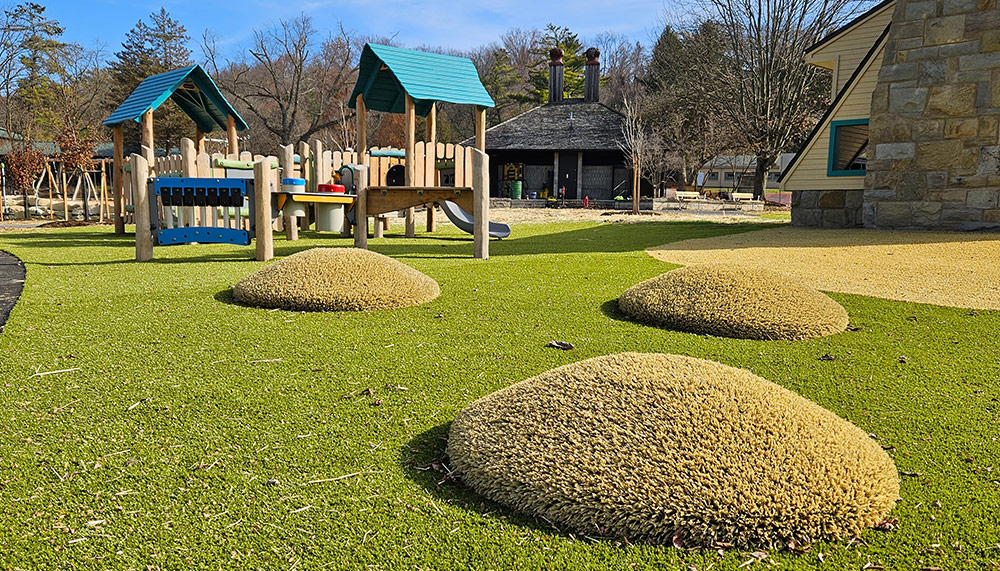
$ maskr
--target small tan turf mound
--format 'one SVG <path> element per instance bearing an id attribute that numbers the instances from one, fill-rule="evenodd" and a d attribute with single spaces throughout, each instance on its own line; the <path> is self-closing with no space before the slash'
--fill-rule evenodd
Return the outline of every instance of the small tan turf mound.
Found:
<path id="1" fill-rule="evenodd" d="M 848 324 L 848 316 L 844 308 L 824 294 L 796 281 L 765 270 L 705 264 L 677 269 L 640 283 L 627 290 L 618 300 L 619 307 L 627 315 L 642 322 L 677 330 L 729 337 L 752 339 L 802 339 L 830 335 L 844 331 Z"/>
<path id="2" fill-rule="evenodd" d="M 878 444 L 857 427 L 803 397 L 747 371 L 704 360 L 672 355 L 626 353 L 594 358 L 554 369 L 482 398 L 461 411 L 451 426 L 448 451 L 455 473 L 480 494 L 532 516 L 539 516 L 587 535 L 601 534 L 660 542 L 678 540 L 689 546 L 728 542 L 740 547 L 781 547 L 790 543 L 851 538 L 884 519 L 898 499 L 899 483 L 895 465 Z"/>
<path id="3" fill-rule="evenodd" d="M 240 302 L 258 307 L 313 311 L 358 311 L 388 309 L 419 305 L 435 299 L 441 293 L 437 282 L 424 274 L 387 256 L 366 250 L 351 248 L 318 248 L 297 253 L 263 268 L 245 278 L 234 287 L 234 298 Z"/>

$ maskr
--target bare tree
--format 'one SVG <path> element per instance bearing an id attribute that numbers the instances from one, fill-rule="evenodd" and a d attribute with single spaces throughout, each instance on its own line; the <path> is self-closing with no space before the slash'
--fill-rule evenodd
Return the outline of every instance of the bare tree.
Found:
<path id="1" fill-rule="evenodd" d="M 623 34 L 611 32 L 599 33 L 590 43 L 601 51 L 601 102 L 617 109 L 621 107 L 626 99 L 635 100 L 638 96 L 641 87 L 637 80 L 645 74 L 646 54 L 642 45 L 631 40 Z"/>
<path id="2" fill-rule="evenodd" d="M 814 86 L 826 76 L 804 61 L 804 50 L 827 34 L 835 25 L 849 16 L 858 6 L 857 0 L 702 0 L 708 18 L 720 23 L 726 47 L 727 63 L 723 70 L 731 94 L 726 99 L 726 107 L 737 130 L 743 136 L 745 147 L 758 157 L 754 177 L 754 195 L 759 198 L 763 193 L 766 176 L 779 157 L 822 113 L 822 105 L 817 105 Z"/>
<path id="3" fill-rule="evenodd" d="M 722 78 L 726 57 L 718 25 L 708 20 L 686 30 L 677 30 L 668 25 L 664 27 L 655 45 L 643 81 L 643 96 L 639 101 L 645 124 L 661 137 L 668 168 L 679 173 L 678 182 L 681 188 L 696 184 L 698 173 L 706 163 L 720 153 L 733 149 L 738 143 L 725 101 L 730 89 Z"/>
<path id="4" fill-rule="evenodd" d="M 624 155 L 626 164 L 632 171 L 632 212 L 637 215 L 639 211 L 639 197 L 642 178 L 653 179 L 663 166 L 661 142 L 656 134 L 649 131 L 643 123 L 638 106 L 627 98 L 622 105 L 624 118 L 622 125 L 622 138 L 617 141 L 617 145 Z"/>
<path id="5" fill-rule="evenodd" d="M 238 108 L 248 114 L 247 119 L 267 132 L 274 143 L 287 144 L 327 133 L 332 146 L 348 146 L 353 139 L 353 131 L 346 126 L 354 118 L 354 111 L 348 109 L 346 100 L 357 77 L 358 48 L 342 25 L 337 36 L 330 36 L 317 47 L 313 39 L 317 34 L 308 15 L 302 15 L 292 20 L 281 20 L 274 28 L 254 31 L 252 46 L 239 58 L 232 61 L 222 61 L 215 38 L 208 33 L 203 36 L 202 48 L 209 66 L 223 91 L 235 101 Z M 347 133 L 351 140 L 343 139 Z"/>

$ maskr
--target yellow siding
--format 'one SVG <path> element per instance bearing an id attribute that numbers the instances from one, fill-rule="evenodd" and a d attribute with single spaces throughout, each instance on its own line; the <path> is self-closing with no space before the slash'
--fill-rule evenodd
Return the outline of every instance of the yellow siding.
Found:
<path id="1" fill-rule="evenodd" d="M 819 65 L 825 63 L 822 67 L 832 68 L 836 65 L 836 70 L 834 76 L 837 80 L 836 93 L 840 91 L 849 79 L 891 20 L 895 5 L 891 4 L 885 7 L 854 27 L 807 56 L 807 62 Z"/>
<path id="2" fill-rule="evenodd" d="M 864 190 L 864 176 L 846 176 L 828 177 L 827 173 L 830 138 L 830 122 L 851 119 L 869 119 L 872 95 L 877 83 L 878 74 L 884 54 L 884 45 L 871 60 L 868 67 L 827 120 L 817 136 L 813 138 L 782 183 L 782 189 L 786 191 L 797 190 Z"/>

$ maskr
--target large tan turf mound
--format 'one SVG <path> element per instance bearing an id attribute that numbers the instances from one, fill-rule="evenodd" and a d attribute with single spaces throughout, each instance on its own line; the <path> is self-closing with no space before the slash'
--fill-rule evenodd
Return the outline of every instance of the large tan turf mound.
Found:
<path id="1" fill-rule="evenodd" d="M 895 465 L 878 444 L 857 427 L 796 394 L 747 371 L 704 360 L 671 355 L 626 353 L 595 358 L 557 368 L 482 398 L 463 410 L 451 425 L 448 451 L 455 472 L 478 493 L 530 515 L 543 517 L 587 535 L 601 534 L 663 542 L 678 539 L 688 546 L 727 542 L 740 547 L 782 547 L 793 541 L 851 538 L 886 517 L 898 498 L 899 484 Z"/>
<path id="2" fill-rule="evenodd" d="M 241 302 L 258 307 L 313 311 L 357 311 L 387 309 L 418 305 L 435 299 L 441 292 L 435 280 L 416 270 L 388 257 L 371 251 L 352 248 L 318 248 L 297 253 L 263 268 L 245 278 L 234 287 L 234 298 Z"/>
<path id="3" fill-rule="evenodd" d="M 639 321 L 678 330 L 720 336 L 753 339 L 800 339 L 830 335 L 844 331 L 848 324 L 848 316 L 845 309 L 826 295 L 799 282 L 765 270 L 705 264 L 677 269 L 640 283 L 627 290 L 618 300 L 620 310 Z"/>

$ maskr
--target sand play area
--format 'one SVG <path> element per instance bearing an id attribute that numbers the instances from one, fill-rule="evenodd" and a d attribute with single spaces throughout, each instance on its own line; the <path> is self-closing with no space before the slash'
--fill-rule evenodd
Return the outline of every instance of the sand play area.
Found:
<path id="1" fill-rule="evenodd" d="M 896 300 L 975 309 L 1000 309 L 1000 234 L 782 227 L 713 238 L 686 240 L 649 249 L 650 254 L 661 261 L 685 265 L 701 263 L 722 263 L 751 268 L 763 268 L 792 276 L 820 290 L 856 294 Z"/>

